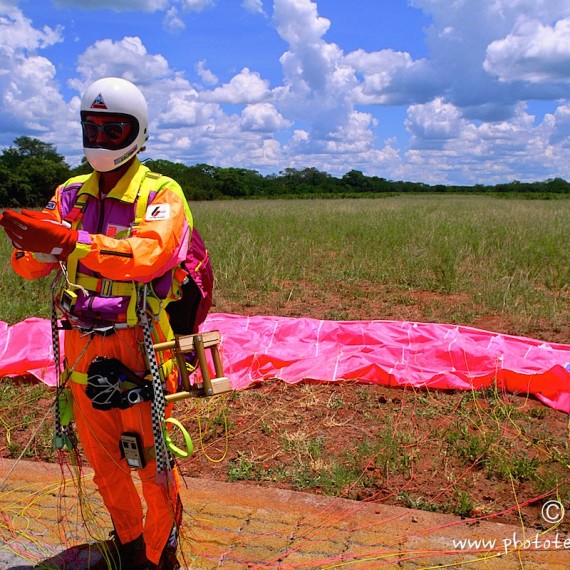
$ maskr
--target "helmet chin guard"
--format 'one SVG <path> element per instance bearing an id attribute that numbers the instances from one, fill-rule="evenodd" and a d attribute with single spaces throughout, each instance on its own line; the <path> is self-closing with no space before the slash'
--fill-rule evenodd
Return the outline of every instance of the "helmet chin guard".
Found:
<path id="1" fill-rule="evenodd" d="M 89 141 L 84 134 L 83 139 L 83 146 L 86 159 L 96 171 L 103 172 L 114 170 L 131 159 L 135 155 L 142 150 L 148 137 L 148 110 L 145 98 L 140 90 L 132 83 L 121 78 L 108 77 L 97 80 L 89 86 L 83 95 L 81 102 L 80 112 L 82 121 L 89 115 L 101 114 L 108 116 L 118 115 L 124 118 L 127 117 L 132 125 L 131 135 L 124 142 L 120 148 L 113 146 L 106 147 Z"/>

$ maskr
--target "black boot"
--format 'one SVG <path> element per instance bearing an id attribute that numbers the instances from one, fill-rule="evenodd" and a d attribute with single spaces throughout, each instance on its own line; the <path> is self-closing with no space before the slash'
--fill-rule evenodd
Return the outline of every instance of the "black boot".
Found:
<path id="1" fill-rule="evenodd" d="M 181 566 L 177 558 L 176 553 L 176 547 L 168 545 L 164 548 L 158 566 L 158 570 L 177 570 L 181 568 Z"/>
<path id="2" fill-rule="evenodd" d="M 157 565 L 149 561 L 145 570 L 179 570 L 181 566 L 176 556 L 176 546 L 167 545 L 162 552 L 161 557 Z"/>
<path id="3" fill-rule="evenodd" d="M 97 545 L 97 549 L 101 552 L 101 559 L 94 565 L 88 566 L 92 570 L 146 570 L 149 564 L 146 555 L 146 550 L 143 535 L 123 545 L 117 535 L 113 530 L 111 539 Z"/>

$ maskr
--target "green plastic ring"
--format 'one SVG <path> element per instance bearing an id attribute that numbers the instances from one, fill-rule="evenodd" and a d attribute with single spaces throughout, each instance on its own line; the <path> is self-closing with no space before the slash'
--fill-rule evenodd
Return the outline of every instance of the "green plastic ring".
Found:
<path id="1" fill-rule="evenodd" d="M 167 447 L 175 456 L 182 458 L 187 458 L 193 451 L 193 443 L 190 435 L 184 426 L 179 421 L 174 418 L 167 418 L 164 423 L 169 423 L 178 428 L 181 432 L 183 436 L 186 449 L 182 449 L 176 446 L 173 442 L 165 425 L 164 432 L 164 439 Z"/>

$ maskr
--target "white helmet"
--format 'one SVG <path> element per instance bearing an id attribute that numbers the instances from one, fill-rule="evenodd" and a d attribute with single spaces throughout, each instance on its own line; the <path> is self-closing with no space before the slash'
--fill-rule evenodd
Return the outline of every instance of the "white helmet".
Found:
<path id="1" fill-rule="evenodd" d="M 124 119 L 125 115 L 132 127 L 129 137 L 121 144 L 121 148 L 103 146 L 85 136 L 85 127 L 83 131 L 83 145 L 86 159 L 95 170 L 102 172 L 114 170 L 129 160 L 137 153 L 142 150 L 148 137 L 148 110 L 145 98 L 139 89 L 132 83 L 121 78 L 109 77 L 97 80 L 87 88 L 82 98 L 80 110 L 81 120 L 84 121 L 86 116 L 94 114 L 119 115 Z"/>

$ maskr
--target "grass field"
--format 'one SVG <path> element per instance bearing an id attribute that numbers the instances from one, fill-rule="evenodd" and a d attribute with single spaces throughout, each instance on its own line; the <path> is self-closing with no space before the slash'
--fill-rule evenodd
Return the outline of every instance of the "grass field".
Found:
<path id="1" fill-rule="evenodd" d="M 216 276 L 215 304 L 212 311 L 350 320 L 388 319 L 455 323 L 555 342 L 570 343 L 570 200 L 509 200 L 478 196 L 395 196 L 371 200 L 276 200 L 203 202 L 191 204 L 197 224 L 209 249 Z M 496 392 L 450 394 L 388 389 L 383 387 L 351 384 L 334 386 L 312 385 L 287 386 L 269 382 L 264 387 L 213 400 L 177 403 L 177 416 L 186 423 L 201 447 L 182 467 L 187 475 L 239 480 L 452 513 L 462 516 L 488 516 L 514 523 L 523 518 L 519 506 L 550 494 L 570 501 L 568 478 L 570 465 L 568 417 L 524 396 Z M 4 382 L 0 395 L 0 421 L 5 433 L 3 456 L 52 459 L 50 421 L 45 419 L 52 395 L 45 388 Z M 49 316 L 49 280 L 25 282 L 13 275 L 7 261 L 11 247 L 1 235 L 0 319 L 12 324 L 28 316 Z M 538 509 L 525 516 L 524 523 L 537 524 Z M 11 413 L 15 405 L 30 412 L 18 417 Z"/>
<path id="2" fill-rule="evenodd" d="M 390 318 L 399 306 L 404 317 L 411 294 L 424 294 L 427 299 L 451 299 L 446 316 L 449 322 L 468 323 L 481 316 L 498 315 L 513 325 L 509 332 L 522 335 L 533 331 L 537 322 L 548 322 L 548 328 L 568 331 L 570 290 L 570 240 L 568 232 L 570 200 L 543 201 L 503 200 L 480 196 L 401 196 L 374 200 L 336 200 L 228 202 L 197 203 L 193 205 L 196 221 L 209 247 L 217 277 L 216 310 L 223 311 L 236 307 L 263 306 L 273 314 L 288 313 L 291 307 L 310 303 L 331 289 L 346 292 L 342 307 L 332 304 L 320 317 L 333 319 Z M 390 314 L 375 312 L 380 294 L 391 299 Z M 432 320 L 428 303 L 422 318 Z"/>
<path id="3" fill-rule="evenodd" d="M 521 328 L 516 333 L 523 334 L 538 320 L 548 320 L 550 328 L 565 327 L 568 323 L 570 275 L 569 200 L 501 200 L 484 196 L 393 196 L 385 199 L 342 200 L 226 201 L 192 203 L 195 222 L 207 243 L 216 275 L 215 309 L 221 311 L 237 307 L 264 305 L 276 315 L 287 311 L 287 305 L 305 298 L 306 290 L 324 292 L 331 287 L 353 290 L 341 311 L 332 305 L 328 311 L 338 319 L 362 318 L 363 301 L 381 292 L 400 293 L 403 307 L 408 302 L 406 296 L 409 292 L 460 296 L 461 300 L 449 315 L 451 322 L 471 321 L 480 314 L 501 315 Z M 30 315 L 46 317 L 49 313 L 49 279 L 27 283 L 17 278 L 4 260 L 0 283 L 0 320 L 12 323 Z M 6 260 L 11 249 L 6 237 L 2 235 L 0 256 Z M 381 314 L 369 314 L 368 318 L 386 318 Z"/>

